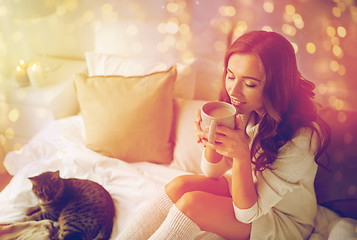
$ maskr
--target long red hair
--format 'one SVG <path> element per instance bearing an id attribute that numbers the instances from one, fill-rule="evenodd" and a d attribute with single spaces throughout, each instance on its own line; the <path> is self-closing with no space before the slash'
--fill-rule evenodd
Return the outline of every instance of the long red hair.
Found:
<path id="1" fill-rule="evenodd" d="M 266 112 L 261 119 L 258 132 L 252 144 L 251 152 L 252 160 L 256 170 L 261 171 L 270 167 L 277 157 L 278 151 L 285 143 L 292 139 L 297 130 L 303 127 L 308 127 L 312 129 L 312 134 L 316 133 L 318 142 L 317 151 L 315 155 L 315 161 L 319 164 L 318 160 L 321 155 L 326 149 L 330 141 L 330 130 L 328 126 L 317 113 L 317 107 L 314 101 L 314 91 L 315 85 L 310 81 L 304 78 L 298 71 L 294 49 L 290 42 L 281 35 L 275 32 L 257 31 L 252 31 L 241 36 L 228 48 L 225 58 L 225 70 L 227 69 L 229 59 L 234 54 L 254 54 L 260 58 L 266 74 L 266 80 L 263 91 L 263 99 Z M 222 90 L 220 96 L 220 100 L 230 102 L 229 96 L 225 87 L 226 71 L 225 71 L 222 83 Z M 263 149 L 258 154 L 259 149 Z"/>

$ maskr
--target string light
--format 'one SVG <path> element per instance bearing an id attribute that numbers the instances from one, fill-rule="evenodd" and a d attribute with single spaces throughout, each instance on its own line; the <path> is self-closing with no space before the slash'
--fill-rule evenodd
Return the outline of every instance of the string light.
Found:
<path id="1" fill-rule="evenodd" d="M 353 81 L 351 76 L 357 75 L 357 70 L 354 65 L 357 57 L 357 7 L 354 0 L 330 0 L 331 5 L 327 5 L 323 0 L 315 1 L 289 1 L 289 4 L 274 0 L 255 1 L 251 0 L 241 0 L 239 1 L 223 1 L 217 8 L 208 10 L 212 17 L 207 20 L 210 24 L 209 29 L 213 31 L 212 37 L 219 36 L 211 41 L 214 52 L 223 56 L 226 49 L 226 42 L 219 38 L 228 34 L 233 29 L 235 38 L 250 30 L 258 29 L 281 32 L 291 41 L 298 58 L 298 64 L 304 68 L 308 78 L 314 81 L 317 85 L 316 92 L 325 104 L 339 110 L 355 108 L 354 102 L 349 99 L 356 94 L 341 96 L 345 92 L 357 91 L 357 83 Z M 184 62 L 190 62 L 197 53 L 193 43 L 197 42 L 195 18 L 192 14 L 204 7 L 206 2 L 198 0 L 193 1 L 181 0 L 165 0 L 159 7 L 163 15 L 155 19 L 163 19 L 157 26 L 157 33 L 163 36 L 156 46 L 156 50 L 160 53 L 166 53 L 172 50 L 176 50 Z M 46 18 L 47 26 L 54 28 L 59 27 L 64 35 L 61 39 L 61 47 L 67 50 L 79 49 L 81 39 L 77 37 L 78 33 L 89 26 L 95 30 L 103 20 L 123 19 L 126 15 L 118 7 L 117 3 L 103 3 L 96 9 L 83 9 L 79 0 L 65 0 L 58 5 L 55 16 Z M 146 21 L 151 18 L 144 4 L 135 1 L 130 1 L 126 8 L 137 19 Z M 146 39 L 142 39 L 138 38 L 128 44 L 125 39 L 118 40 L 117 44 L 120 49 L 129 48 L 132 54 L 143 54 Z M 26 35 L 21 31 L 16 29 L 6 35 L 8 40 L 19 45 L 26 39 Z M 141 35 L 141 30 L 139 25 L 133 23 L 128 25 L 123 33 L 123 38 L 127 35 L 131 39 Z M 7 114 L 1 117 L 1 122 L 8 121 L 17 122 L 22 112 L 18 109 L 7 109 Z M 0 37 L 0 59 L 9 59 L 12 52 L 7 46 L 2 33 Z M 64 23 L 61 19 L 70 13 L 78 12 L 78 17 L 69 22 Z M 7 128 L 2 138 L 9 139 L 14 137 L 16 129 Z M 0 17 L 5 17 L 10 13 L 4 5 L 0 5 Z M 26 99 L 26 91 L 19 90 L 14 94 L 20 99 Z M 345 117 L 341 115 L 338 120 L 345 121 Z M 39 24 L 39 19 L 35 19 L 33 24 Z M 313 16 L 308 13 L 312 8 L 314 12 Z M 5 68 L 5 63 L 1 63 L 0 68 Z M 351 137 L 346 135 L 347 143 Z M 319 4 L 324 4 L 322 9 Z M 19 144 L 16 148 L 20 149 Z"/>

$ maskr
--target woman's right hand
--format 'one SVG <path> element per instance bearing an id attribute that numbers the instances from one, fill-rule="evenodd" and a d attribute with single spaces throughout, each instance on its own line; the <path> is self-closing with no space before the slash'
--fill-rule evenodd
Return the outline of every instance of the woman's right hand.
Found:
<path id="1" fill-rule="evenodd" d="M 206 160 L 212 163 L 216 163 L 220 161 L 222 159 L 222 155 L 216 152 L 217 151 L 210 146 L 213 145 L 208 142 L 208 128 L 207 131 L 203 131 L 201 127 L 202 118 L 201 117 L 201 111 L 199 108 L 196 112 L 196 120 L 194 124 L 195 124 L 195 131 L 197 142 L 198 143 L 202 144 L 205 148 L 205 156 Z"/>

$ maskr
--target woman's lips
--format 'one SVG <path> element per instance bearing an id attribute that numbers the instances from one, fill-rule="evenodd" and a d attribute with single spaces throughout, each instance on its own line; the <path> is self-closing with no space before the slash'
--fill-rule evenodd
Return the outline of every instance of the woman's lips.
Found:
<path id="1" fill-rule="evenodd" d="M 240 101 L 237 99 L 231 98 L 231 101 L 232 105 L 240 105 L 244 103 L 245 102 Z"/>

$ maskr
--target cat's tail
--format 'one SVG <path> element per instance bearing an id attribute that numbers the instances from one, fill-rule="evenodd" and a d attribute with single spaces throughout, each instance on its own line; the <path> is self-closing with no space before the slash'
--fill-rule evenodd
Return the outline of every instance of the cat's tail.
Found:
<path id="1" fill-rule="evenodd" d="M 103 225 L 99 231 L 97 235 L 93 240 L 109 240 L 112 232 L 112 225 L 114 224 L 110 224 L 108 225 Z"/>
<path id="2" fill-rule="evenodd" d="M 82 240 L 82 236 L 81 233 L 77 232 L 72 232 L 68 234 L 62 239 L 67 240 Z"/>

